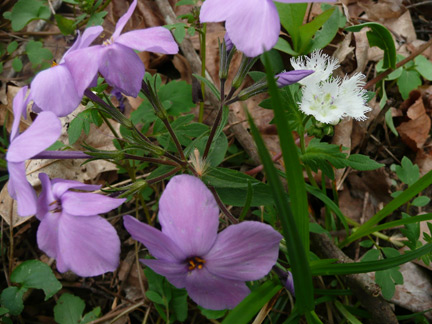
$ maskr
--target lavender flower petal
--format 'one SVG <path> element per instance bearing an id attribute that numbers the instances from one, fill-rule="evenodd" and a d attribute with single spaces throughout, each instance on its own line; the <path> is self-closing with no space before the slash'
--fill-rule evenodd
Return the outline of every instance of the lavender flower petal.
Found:
<path id="1" fill-rule="evenodd" d="M 276 81 L 278 87 L 281 87 L 296 83 L 297 82 L 315 72 L 312 70 L 294 70 L 292 71 L 284 72 L 276 75 L 277 80 Z"/>
<path id="2" fill-rule="evenodd" d="M 106 213 L 120 206 L 126 199 L 121 199 L 113 198 L 106 196 L 98 194 L 90 193 L 83 193 L 79 192 L 67 191 L 62 196 L 62 209 L 67 213 L 74 216 L 84 216 L 100 214 Z"/>
<path id="3" fill-rule="evenodd" d="M 179 49 L 177 43 L 174 41 L 170 31 L 163 27 L 153 27 L 151 28 L 143 29 L 131 31 L 123 34 L 118 37 L 115 41 L 116 44 L 121 44 L 127 47 L 140 51 L 148 51 L 167 54 L 174 54 L 178 53 Z"/>
<path id="4" fill-rule="evenodd" d="M 113 271 L 118 267 L 120 251 L 120 241 L 114 227 L 106 220 L 99 216 L 77 217 L 68 214 L 63 211 L 61 214 L 58 229 L 57 269 L 61 272 L 71 270 L 78 275 L 83 277 L 96 276 L 109 271 Z"/>
<path id="5" fill-rule="evenodd" d="M 70 72 L 75 83 L 75 87 L 79 95 L 82 96 L 84 92 L 89 86 L 93 81 L 99 69 L 99 65 L 102 58 L 106 50 L 106 46 L 98 45 L 93 46 L 77 50 L 69 54 L 65 59 L 66 65 Z"/>
<path id="6" fill-rule="evenodd" d="M 10 195 L 13 199 L 17 200 L 18 207 L 17 211 L 18 215 L 23 217 L 28 216 L 35 215 L 37 208 L 36 202 L 37 200 L 36 193 L 33 188 L 27 180 L 26 176 L 25 167 L 25 162 L 8 162 L 9 181 L 8 186 L 8 191 Z"/>
<path id="7" fill-rule="evenodd" d="M 248 7 L 247 14 L 245 14 L 244 8 L 226 20 L 226 29 L 232 41 L 236 46 L 238 50 L 242 52 L 249 57 L 255 57 L 272 48 L 276 43 L 279 37 L 280 27 L 279 16 L 276 7 L 272 1 L 268 0 L 248 0 L 247 9 Z"/>
<path id="8" fill-rule="evenodd" d="M 61 122 L 53 112 L 41 112 L 39 115 L 30 127 L 24 132 L 15 138 L 10 145 L 6 157 L 7 161 L 12 162 L 21 162 L 31 158 L 38 153 L 44 150 L 53 144 L 57 140 L 61 133 Z"/>
<path id="9" fill-rule="evenodd" d="M 78 181 L 73 180 L 69 180 L 58 178 L 56 178 L 52 180 L 52 190 L 54 194 L 56 197 L 60 197 L 67 191 L 71 189 L 75 189 L 85 191 L 93 191 L 101 189 L 101 185 L 91 185 L 82 183 Z"/>
<path id="10" fill-rule="evenodd" d="M 257 280 L 266 275 L 277 261 L 279 248 L 279 242 L 283 236 L 268 225 L 259 222 L 249 221 L 230 226 L 220 233 L 214 245 L 208 254 L 202 257 L 207 261 L 206 264 L 207 270 L 218 276 L 228 279 L 246 281 Z"/>
<path id="11" fill-rule="evenodd" d="M 59 243 L 58 236 L 60 219 L 60 215 L 57 213 L 53 213 L 47 212 L 44 216 L 39 225 L 37 232 L 37 242 L 39 249 L 43 251 L 51 258 L 58 259 L 58 249 Z"/>
<path id="12" fill-rule="evenodd" d="M 127 215 L 123 217 L 124 221 L 124 226 L 134 239 L 144 244 L 152 255 L 157 258 L 163 260 L 177 263 L 181 260 L 186 260 L 187 256 L 168 236 L 153 227 L 143 223 L 132 217 L 132 216 Z M 159 273 L 156 269 L 155 271 Z"/>
<path id="13" fill-rule="evenodd" d="M 31 84 L 32 99 L 39 108 L 45 111 L 51 111 L 60 117 L 66 116 L 70 113 L 80 104 L 82 96 L 79 95 L 75 86 L 75 83 L 69 70 L 65 64 L 60 64 L 49 69 L 39 72 L 33 80 Z"/>
<path id="14" fill-rule="evenodd" d="M 200 12 L 200 22 L 219 22 L 227 20 L 231 16 L 239 10 L 248 6 L 248 0 L 238 0 L 234 1 L 230 0 L 206 0 L 201 7 Z"/>
<path id="15" fill-rule="evenodd" d="M 171 179 L 161 197 L 159 203 L 159 220 L 162 226 L 162 232 L 172 239 L 188 256 L 201 256 L 207 254 L 215 241 L 217 236 L 219 208 L 212 194 L 200 179 L 189 175 L 179 175 Z"/>
<path id="16" fill-rule="evenodd" d="M 133 13 L 135 9 L 137 4 L 137 0 L 134 0 L 131 4 L 129 8 L 125 14 L 118 20 L 115 30 L 112 36 L 113 39 L 115 40 L 121 33 L 128 20 L 129 20 Z"/>
<path id="17" fill-rule="evenodd" d="M 29 99 L 29 97 L 25 98 L 28 88 L 26 85 L 25 87 L 21 88 L 15 96 L 13 100 L 13 106 L 14 120 L 12 126 L 10 138 L 11 143 L 15 138 L 19 130 L 19 128 L 20 120 L 21 116 L 26 117 L 26 109 Z"/>
<path id="18" fill-rule="evenodd" d="M 39 178 L 41 182 L 42 190 L 38 198 L 37 210 L 36 217 L 40 220 L 44 219 L 46 215 L 52 213 L 49 213 L 50 209 L 50 204 L 54 201 L 56 201 L 56 198 L 52 189 L 51 181 L 47 174 L 43 173 L 39 173 Z M 39 244 L 40 249 L 45 250 L 40 246 Z M 50 256 L 53 257 L 55 256 Z"/>
<path id="19" fill-rule="evenodd" d="M 191 299 L 204 308 L 215 310 L 232 309 L 250 293 L 249 289 L 243 281 L 230 280 L 228 279 L 219 277 L 212 274 L 205 268 L 199 270 L 190 272 L 186 278 L 187 281 L 186 288 Z"/>
<path id="20" fill-rule="evenodd" d="M 120 90 L 126 95 L 136 97 L 141 89 L 141 82 L 145 73 L 144 64 L 135 52 L 130 48 L 123 45 L 114 43 L 107 47 L 101 60 L 99 70 L 109 84 Z"/>
<path id="21" fill-rule="evenodd" d="M 187 266 L 185 263 L 176 262 L 172 261 L 159 260 L 149 259 L 140 259 L 141 262 L 150 268 L 157 273 L 166 277 L 168 281 L 172 284 L 177 288 L 181 289 L 186 287 L 186 279 L 188 275 Z"/>

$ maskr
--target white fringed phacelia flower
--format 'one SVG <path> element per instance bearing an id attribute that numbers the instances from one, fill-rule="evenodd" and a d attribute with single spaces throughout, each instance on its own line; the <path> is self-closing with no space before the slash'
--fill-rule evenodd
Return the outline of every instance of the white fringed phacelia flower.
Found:
<path id="1" fill-rule="evenodd" d="M 365 75 L 358 73 L 354 74 L 351 78 L 347 77 L 343 78 L 333 77 L 331 72 L 339 66 L 337 60 L 319 51 L 314 51 L 310 57 L 302 57 L 295 59 L 291 59 L 291 63 L 295 69 L 310 69 L 316 72 L 298 82 L 303 85 L 302 94 L 302 99 L 299 105 L 301 111 L 308 115 L 314 116 L 317 121 L 328 124 L 337 124 L 342 118 L 349 117 L 359 120 L 366 119 L 365 113 L 371 110 L 366 104 L 366 90 L 363 88 Z"/>

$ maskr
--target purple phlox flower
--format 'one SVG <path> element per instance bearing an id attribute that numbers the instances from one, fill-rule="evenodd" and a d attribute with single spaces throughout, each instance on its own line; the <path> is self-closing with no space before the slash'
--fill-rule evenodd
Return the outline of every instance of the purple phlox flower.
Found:
<path id="1" fill-rule="evenodd" d="M 23 87 L 16 95 L 13 102 L 14 119 L 10 139 L 10 144 L 6 156 L 8 167 L 9 176 L 8 191 L 12 198 L 18 201 L 18 215 L 23 216 L 28 216 L 36 214 L 36 194 L 33 188 L 27 180 L 25 168 L 25 161 L 40 153 L 50 146 L 59 138 L 62 129 L 61 122 L 53 112 L 41 112 L 36 119 L 26 131 L 18 135 L 20 118 L 25 113 L 29 98 L 25 98 L 28 87 Z"/>
<path id="2" fill-rule="evenodd" d="M 82 80 L 82 85 L 77 89 L 80 94 L 86 89 L 98 71 L 102 74 L 108 84 L 118 89 L 125 94 L 134 97 L 138 95 L 145 72 L 144 64 L 134 50 L 141 51 L 148 51 L 166 54 L 174 54 L 178 53 L 178 46 L 171 34 L 166 28 L 160 27 L 155 27 L 131 31 L 121 34 L 124 27 L 131 16 L 137 4 L 137 0 L 134 0 L 126 13 L 118 21 L 114 32 L 110 39 L 104 41 L 103 45 L 98 45 L 75 51 L 66 58 L 66 62 L 75 79 Z"/>
<path id="3" fill-rule="evenodd" d="M 272 0 L 206 0 L 201 7 L 200 18 L 200 22 L 219 22 L 226 21 L 225 26 L 230 38 L 239 51 L 243 52 L 247 57 L 254 57 L 260 55 L 266 50 L 270 50 L 276 43 L 278 39 L 280 31 L 280 21 L 276 7 Z M 277 0 L 277 2 L 289 3 L 308 2 L 313 2 L 310 0 Z"/>
<path id="4" fill-rule="evenodd" d="M 60 117 L 70 114 L 80 103 L 83 95 L 83 91 L 76 90 L 83 87 L 81 79 L 74 79 L 65 63 L 65 58 L 76 50 L 88 47 L 97 37 L 103 30 L 101 26 L 96 26 L 86 29 L 82 36 L 78 33 L 78 37 L 72 46 L 64 55 L 59 63 L 53 63 L 52 67 L 37 74 L 31 84 L 31 97 L 34 102 L 33 110 L 37 112 L 44 111 L 51 111 Z"/>
<path id="5" fill-rule="evenodd" d="M 278 87 L 283 87 L 297 82 L 315 72 L 312 70 L 292 70 L 294 71 L 283 72 L 279 74 L 276 75 L 276 82 Z"/>
<path id="6" fill-rule="evenodd" d="M 106 213 L 121 205 L 126 199 L 117 199 L 94 193 L 71 191 L 71 189 L 85 191 L 92 191 L 100 189 L 100 185 L 89 185 L 76 181 L 60 179 L 55 179 L 51 181 L 45 173 L 40 173 L 39 177 L 42 184 L 42 191 L 38 199 L 37 218 L 41 221 L 37 233 L 37 240 L 39 248 L 45 252 L 48 256 L 56 259 L 58 271 L 62 273 L 70 270 L 82 277 L 96 276 L 109 271 L 113 271 L 118 267 L 120 251 L 120 241 L 115 229 L 109 222 L 97 214 Z"/>
<path id="7" fill-rule="evenodd" d="M 124 105 L 125 98 L 121 92 L 120 90 L 114 88 L 111 92 L 111 96 L 114 96 L 117 100 L 119 104 L 118 108 L 123 114 L 125 111 L 125 103 Z"/>
<path id="8" fill-rule="evenodd" d="M 229 53 L 232 49 L 234 46 L 234 45 L 231 40 L 229 36 L 228 32 L 226 32 L 224 37 L 226 48 L 227 53 Z"/>
<path id="9" fill-rule="evenodd" d="M 230 226 L 218 234 L 219 217 L 219 209 L 213 195 L 200 179 L 187 175 L 180 175 L 172 178 L 168 184 L 159 201 L 159 212 L 158 216 L 162 231 L 141 222 L 130 216 L 124 216 L 124 225 L 133 238 L 143 243 L 156 259 L 144 259 L 140 261 L 165 277 L 177 288 L 186 288 L 190 297 L 199 305 L 205 308 L 217 310 L 233 308 L 251 292 L 244 281 L 258 280 L 268 273 L 277 260 L 280 240 L 282 236 L 269 225 L 253 221 L 244 222 Z"/>

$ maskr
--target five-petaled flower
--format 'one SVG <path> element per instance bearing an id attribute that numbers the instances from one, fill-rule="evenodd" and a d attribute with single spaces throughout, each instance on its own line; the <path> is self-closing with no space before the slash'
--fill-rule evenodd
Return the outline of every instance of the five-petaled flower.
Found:
<path id="1" fill-rule="evenodd" d="M 70 190 L 92 191 L 100 189 L 100 185 L 89 185 L 76 181 L 60 179 L 55 179 L 51 181 L 45 173 L 40 173 L 39 177 L 42 184 L 42 191 L 38 199 L 37 218 L 41 221 L 37 233 L 37 240 L 39 248 L 45 252 L 48 256 L 56 259 L 58 272 L 64 272 L 70 270 L 82 277 L 96 276 L 109 271 L 113 271 L 118 267 L 120 252 L 120 241 L 116 231 L 112 225 L 98 214 L 106 213 L 121 205 L 126 199 L 117 199 L 94 193 L 72 191 Z"/>
<path id="2" fill-rule="evenodd" d="M 145 73 L 144 65 L 139 57 L 134 51 L 149 51 L 167 54 L 174 54 L 178 53 L 178 46 L 171 34 L 170 31 L 162 27 L 155 27 L 130 31 L 123 34 L 120 34 L 131 16 L 137 4 L 137 0 L 134 0 L 127 12 L 118 21 L 113 35 L 108 39 L 104 41 L 102 45 L 97 45 L 77 50 L 66 57 L 66 63 L 72 75 L 75 80 L 81 80 L 77 88 L 78 93 L 82 93 L 91 83 L 98 71 L 102 74 L 108 84 L 119 90 L 126 95 L 136 97 L 141 89 L 141 83 Z"/>
<path id="3" fill-rule="evenodd" d="M 226 21 L 225 27 L 230 38 L 239 51 L 243 52 L 247 57 L 255 57 L 272 48 L 276 43 L 278 39 L 280 31 L 280 22 L 278 12 L 275 5 L 272 0 L 206 0 L 203 4 L 200 11 L 200 22 L 217 22 Z M 309 2 L 313 0 L 275 0 L 278 2 L 288 3 Z M 325 0 L 315 1 L 320 2 Z"/>
<path id="4" fill-rule="evenodd" d="M 177 288 L 186 288 L 190 297 L 198 304 L 203 307 L 216 310 L 233 308 L 251 292 L 244 282 L 257 280 L 265 276 L 276 262 L 278 257 L 279 243 L 282 236 L 270 226 L 259 222 L 249 221 L 230 226 L 218 234 L 219 217 L 219 209 L 213 195 L 200 179 L 189 175 L 178 175 L 171 179 L 161 197 L 159 203 L 159 221 L 162 227 L 162 232 L 129 216 L 124 216 L 124 225 L 133 238 L 144 244 L 156 259 L 144 259 L 140 261 L 165 277 Z"/>
<path id="5" fill-rule="evenodd" d="M 21 216 L 28 216 L 36 214 L 36 193 L 33 188 L 27 180 L 25 162 L 50 146 L 58 139 L 61 133 L 62 126 L 60 121 L 54 113 L 48 111 L 40 113 L 35 120 L 26 131 L 18 135 L 20 119 L 22 115 L 26 116 L 26 108 L 29 101 L 29 97 L 25 98 L 28 87 L 23 87 L 17 94 L 13 101 L 14 120 L 10 138 L 10 145 L 6 157 L 9 175 L 8 191 L 11 197 L 17 200 L 18 208 L 17 213 Z"/>

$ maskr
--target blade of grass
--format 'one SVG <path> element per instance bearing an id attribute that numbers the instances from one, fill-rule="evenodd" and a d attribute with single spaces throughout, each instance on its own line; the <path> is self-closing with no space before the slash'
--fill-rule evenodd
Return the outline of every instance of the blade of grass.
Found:
<path id="1" fill-rule="evenodd" d="M 291 208 L 288 202 L 288 198 L 280 179 L 277 171 L 254 122 L 249 113 L 247 113 L 250 126 L 268 181 L 271 192 L 274 198 L 277 210 L 277 214 L 282 224 L 283 234 L 285 238 L 292 269 L 294 284 L 296 291 L 296 306 L 301 314 L 306 313 L 314 309 L 313 287 L 307 255 L 302 243 Z"/>
<path id="2" fill-rule="evenodd" d="M 370 232 L 371 228 L 379 222 L 398 208 L 409 201 L 419 193 L 432 184 L 432 171 L 429 172 L 409 187 L 401 194 L 389 203 L 381 210 L 377 213 L 360 227 L 350 236 L 342 242 L 341 241 L 340 247 L 343 247 L 366 235 L 365 233 Z"/>
<path id="3" fill-rule="evenodd" d="M 307 254 L 309 251 L 309 220 L 307 196 L 303 175 L 303 171 L 298 154 L 298 149 L 293 138 L 291 129 L 288 122 L 285 112 L 283 108 L 281 96 L 277 87 L 270 59 L 268 53 L 263 53 L 263 60 L 265 67 L 268 86 L 272 107 L 274 111 L 274 120 L 276 124 L 280 141 L 281 148 L 286 171 L 286 176 L 291 203 L 294 217 L 300 237 L 302 243 Z"/>
<path id="4" fill-rule="evenodd" d="M 408 252 L 397 257 L 388 258 L 383 260 L 359 262 L 350 263 L 328 264 L 311 265 L 311 269 L 312 275 L 316 276 L 321 275 L 342 275 L 358 273 L 364 273 L 377 271 L 384 270 L 395 267 L 420 257 L 425 254 L 432 252 L 432 243 L 423 246 L 413 251 Z"/>

